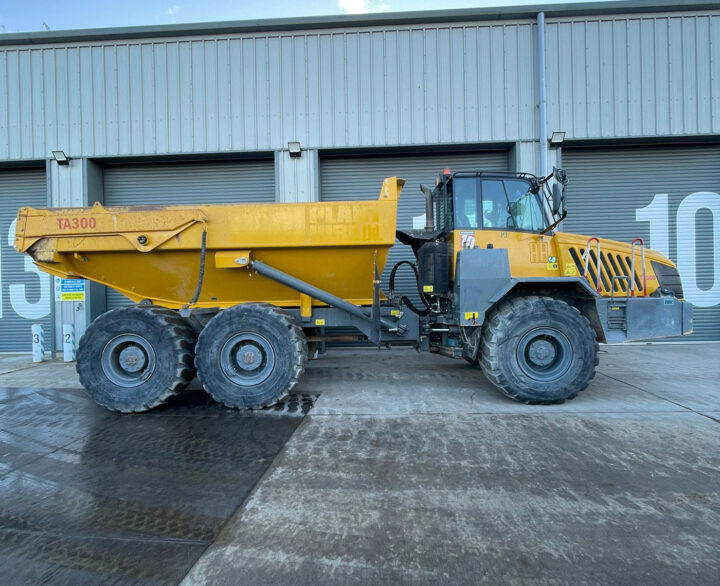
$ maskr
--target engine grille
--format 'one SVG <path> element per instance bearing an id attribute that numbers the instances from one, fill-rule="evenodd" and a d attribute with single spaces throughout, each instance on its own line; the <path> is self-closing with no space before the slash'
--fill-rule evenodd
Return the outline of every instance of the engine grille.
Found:
<path id="1" fill-rule="evenodd" d="M 600 251 L 600 283 L 601 293 L 610 294 L 612 289 L 612 279 L 616 276 L 623 276 L 629 278 L 617 280 L 615 284 L 615 294 L 627 294 L 629 282 L 631 262 L 631 256 L 622 254 Z M 596 251 L 591 248 L 588 266 L 588 275 L 593 288 L 597 284 L 598 262 Z M 585 248 L 569 247 L 569 254 L 575 263 L 578 270 L 578 274 L 583 275 L 584 271 L 584 264 L 583 257 L 585 253 Z M 644 293 L 641 275 L 635 270 L 634 278 L 635 284 L 635 291 L 640 294 Z M 641 260 L 636 255 L 636 270 Z"/>

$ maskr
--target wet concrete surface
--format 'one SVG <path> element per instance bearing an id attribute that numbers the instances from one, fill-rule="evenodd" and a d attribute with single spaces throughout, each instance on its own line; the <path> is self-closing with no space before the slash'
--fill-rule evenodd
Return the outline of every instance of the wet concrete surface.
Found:
<path id="1" fill-rule="evenodd" d="M 267 413 L 244 413 L 222 408 L 201 391 L 188 391 L 164 407 L 142 415 L 116 415 L 95 405 L 82 389 L 22 388 L 0 388 L 0 581 L 7 584 L 38 583 L 90 584 L 95 583 L 178 583 L 215 538 L 223 524 L 249 494 L 302 419 L 302 408 L 313 400 L 298 394 L 272 417 Z"/>
<path id="2" fill-rule="evenodd" d="M 405 351 L 332 353 L 312 364 L 299 387 L 321 393 L 318 401 L 257 488 L 186 577 L 184 584 L 453 584 L 717 584 L 720 573 L 720 404 L 718 345 L 604 348 L 597 378 L 577 399 L 564 405 L 528 407 L 498 396 L 479 371 L 462 362 Z"/>
<path id="3" fill-rule="evenodd" d="M 186 583 L 219 584 L 339 584 L 499 584 L 527 583 L 582 584 L 716 584 L 720 571 L 720 496 L 718 490 L 720 428 L 712 421 L 694 414 L 659 415 L 649 419 L 635 415 L 531 416 L 435 416 L 431 419 L 311 418 L 300 428 L 286 451 L 235 522 L 231 522 L 192 571 Z"/>

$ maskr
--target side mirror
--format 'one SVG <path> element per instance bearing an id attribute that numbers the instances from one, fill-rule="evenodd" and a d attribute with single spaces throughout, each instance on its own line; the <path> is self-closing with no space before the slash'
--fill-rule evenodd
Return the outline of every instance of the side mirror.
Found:
<path id="1" fill-rule="evenodd" d="M 559 215 L 560 213 L 565 211 L 565 204 L 564 189 L 560 187 L 559 183 L 555 183 L 552 188 L 552 210 L 554 215 Z"/>

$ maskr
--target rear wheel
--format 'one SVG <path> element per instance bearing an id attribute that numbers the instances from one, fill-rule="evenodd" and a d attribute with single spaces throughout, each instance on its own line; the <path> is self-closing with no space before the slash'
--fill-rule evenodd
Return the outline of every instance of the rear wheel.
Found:
<path id="1" fill-rule="evenodd" d="M 305 368 L 308 350 L 304 333 L 287 312 L 266 304 L 250 303 L 223 310 L 210 320 L 200 334 L 196 350 L 196 363 L 198 375 L 204 387 L 217 401 L 234 408 L 260 408 L 272 405 L 286 396 L 297 383 Z"/>
<path id="2" fill-rule="evenodd" d="M 562 301 L 547 297 L 528 296 L 508 301 L 495 310 L 484 326 L 481 353 L 481 364 L 488 379 L 504 394 L 521 402 L 532 404 L 553 404 L 574 398 L 579 392 L 585 389 L 594 375 L 598 360 L 598 346 L 594 331 L 585 317 L 575 308 Z"/>
<path id="3" fill-rule="evenodd" d="M 81 383 L 97 403 L 113 411 L 126 412 L 139 412 L 148 410 L 161 404 L 184 389 L 194 376 L 193 353 L 196 335 L 185 321 L 174 311 L 152 306 L 138 305 L 115 309 L 100 316 L 91 324 L 79 342 L 76 367 Z"/>

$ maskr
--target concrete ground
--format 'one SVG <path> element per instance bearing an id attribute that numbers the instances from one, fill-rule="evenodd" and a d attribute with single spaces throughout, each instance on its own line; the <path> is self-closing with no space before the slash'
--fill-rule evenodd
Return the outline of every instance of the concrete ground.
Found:
<path id="1" fill-rule="evenodd" d="M 0 572 L 9 577 L 102 576 L 109 566 L 97 562 L 97 573 L 81 573 L 94 554 L 42 557 L 49 538 L 65 526 L 70 539 L 95 531 L 105 540 L 132 541 L 132 530 L 181 487 L 178 509 L 191 508 L 193 515 L 210 517 L 174 572 L 112 575 L 119 581 L 173 581 L 191 565 L 185 584 L 285 584 L 388 583 L 717 584 L 720 569 L 720 345 L 604 346 L 596 379 L 577 399 L 561 406 L 529 407 L 507 400 L 493 390 L 480 371 L 463 362 L 401 350 L 334 351 L 311 363 L 297 391 L 299 397 L 320 397 L 296 430 L 299 418 L 234 413 L 210 404 L 197 392 L 152 414 L 118 417 L 86 403 L 67 364 L 50 364 L 0 373 L 0 387 L 10 387 L 0 404 L 3 437 L 0 501 Z M 262 476 L 247 497 L 249 478 L 239 478 L 254 459 L 238 447 L 218 450 L 218 444 L 248 432 L 259 447 L 277 439 L 259 458 Z M 109 507 L 101 498 L 81 499 L 80 513 L 57 514 L 66 485 L 83 494 L 110 494 Z M 87 433 L 87 417 L 110 429 L 106 436 L 130 438 L 129 447 L 117 453 Z M 160 468 L 164 484 L 148 488 L 128 512 L 120 505 L 133 498 L 127 485 Z M 131 548 L 124 551 L 124 565 L 154 566 L 150 559 L 178 559 L 160 547 L 149 557 Z M 163 450 L 163 462 L 153 459 L 165 439 L 181 437 L 186 428 L 192 448 Z M 164 530 L 145 538 L 163 547 L 183 541 Z M 44 574 L 22 574 L 23 563 L 41 558 Z M 111 511 L 113 521 L 103 526 L 94 508 Z M 49 530 L 39 517 L 38 508 L 56 516 Z M 203 497 L 202 481 L 214 483 L 213 498 Z M 292 419 L 284 435 L 267 427 Z M 212 427 L 218 435 L 212 444 L 199 431 Z M 174 475 L 169 472 L 176 458 L 183 463 Z M 39 454 L 51 445 L 56 455 Z M 166 420 L 178 421 L 178 426 L 162 426 Z M 29 421 L 13 419 L 23 412 Z M 13 546 L 21 535 L 25 546 Z"/>

